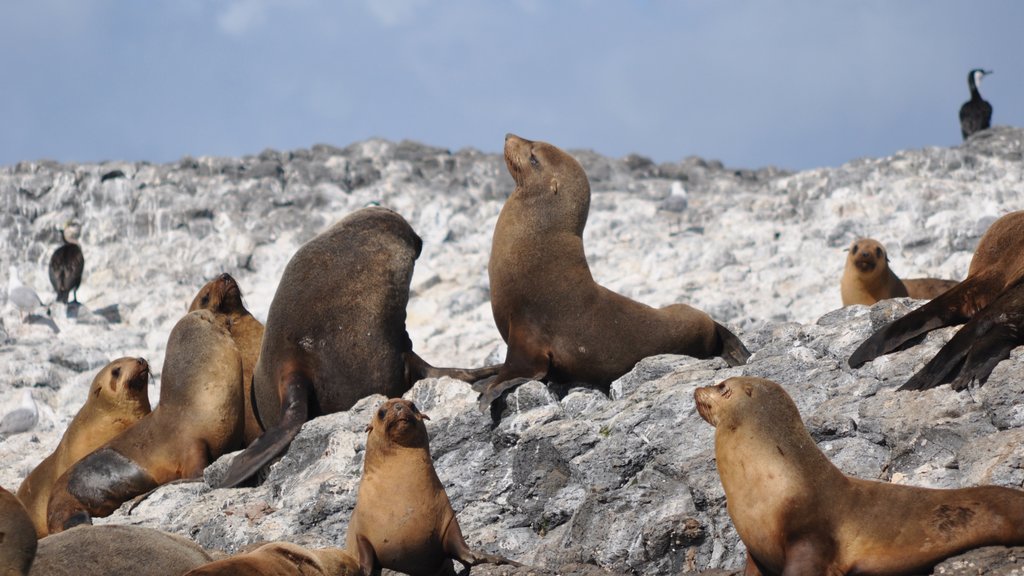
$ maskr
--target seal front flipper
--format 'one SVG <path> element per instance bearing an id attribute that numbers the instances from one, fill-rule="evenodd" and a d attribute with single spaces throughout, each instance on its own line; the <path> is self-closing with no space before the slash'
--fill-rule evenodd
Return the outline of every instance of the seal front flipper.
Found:
<path id="1" fill-rule="evenodd" d="M 357 537 L 356 541 L 358 550 L 357 551 L 358 555 L 357 559 L 364 576 L 370 576 L 376 574 L 380 574 L 379 562 L 372 544 L 366 537 L 361 535 Z"/>
<path id="2" fill-rule="evenodd" d="M 739 338 L 733 333 L 725 327 L 717 322 L 715 322 L 715 327 L 716 333 L 721 343 L 721 350 L 719 355 L 726 361 L 729 366 L 733 367 L 746 364 L 751 354 Z"/>
<path id="3" fill-rule="evenodd" d="M 472 383 L 494 376 L 500 371 L 503 365 L 495 365 L 472 369 L 436 367 L 428 363 L 417 354 L 411 350 L 404 353 L 407 383 L 409 387 L 419 380 L 426 378 L 438 378 L 445 376 Z"/>
<path id="4" fill-rule="evenodd" d="M 552 362 L 552 354 L 546 347 L 530 341 L 524 333 L 524 329 L 512 327 L 509 334 L 508 347 L 505 361 L 497 375 L 485 388 L 478 399 L 478 405 L 481 411 L 486 411 L 489 406 L 506 391 L 516 387 L 529 380 L 541 380 L 549 374 Z"/>
<path id="5" fill-rule="evenodd" d="M 307 421 L 309 410 L 309 395 L 313 388 L 313 384 L 302 372 L 294 371 L 285 377 L 282 414 L 277 426 L 268 429 L 240 454 L 235 457 L 224 479 L 218 487 L 225 488 L 237 486 L 255 473 L 288 447 L 303 425 Z"/>
<path id="6" fill-rule="evenodd" d="M 497 555 L 493 555 L 474 551 L 466 543 L 457 520 L 453 514 L 445 529 L 442 545 L 445 555 L 458 561 L 466 567 L 465 574 L 469 572 L 469 567 L 484 563 L 503 565 L 522 566 L 522 564 Z"/>

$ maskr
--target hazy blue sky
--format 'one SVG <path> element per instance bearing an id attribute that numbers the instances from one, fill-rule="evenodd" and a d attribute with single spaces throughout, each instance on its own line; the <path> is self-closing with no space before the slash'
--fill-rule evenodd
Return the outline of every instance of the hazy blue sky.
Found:
<path id="1" fill-rule="evenodd" d="M 342 146 L 364 138 L 412 139 L 454 150 L 468 146 L 497 153 L 506 132 L 615 156 L 635 152 L 662 162 L 692 155 L 718 159 L 735 168 L 774 165 L 795 169 L 838 164 L 863 156 L 884 156 L 901 149 L 960 143 L 958 108 L 968 97 L 966 74 L 973 66 L 996 70 L 981 89 L 994 108 L 993 123 L 1024 126 L 1024 3 L 1018 0 L 804 1 L 422 0 L 4 0 L 0 6 L 0 166 L 40 157 L 66 161 L 132 160 L 173 161 L 185 155 L 231 156 L 306 147 L 322 142 Z"/>

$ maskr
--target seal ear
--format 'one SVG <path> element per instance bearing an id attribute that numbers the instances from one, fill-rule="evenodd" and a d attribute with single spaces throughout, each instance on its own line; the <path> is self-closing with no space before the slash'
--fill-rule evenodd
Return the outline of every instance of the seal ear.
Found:
<path id="1" fill-rule="evenodd" d="M 367 424 L 364 431 L 367 433 L 371 432 L 373 430 L 373 426 L 371 422 L 370 424 Z"/>
<path id="2" fill-rule="evenodd" d="M 754 386 L 750 383 L 745 383 L 743 386 L 743 390 L 748 397 L 752 397 L 753 387 Z"/>
<path id="3" fill-rule="evenodd" d="M 420 420 L 430 420 L 429 416 L 421 412 L 416 411 L 416 417 Z"/>
<path id="4" fill-rule="evenodd" d="M 557 195 L 558 191 L 558 181 L 556 180 L 552 180 L 551 183 L 550 188 L 550 192 L 553 194 Z"/>

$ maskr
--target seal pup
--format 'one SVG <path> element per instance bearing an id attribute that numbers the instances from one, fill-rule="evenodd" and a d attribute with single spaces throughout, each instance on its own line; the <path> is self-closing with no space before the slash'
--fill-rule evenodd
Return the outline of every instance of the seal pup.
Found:
<path id="1" fill-rule="evenodd" d="M 998 298 L 1006 290 L 1024 278 L 1024 211 L 1016 211 L 1002 216 L 991 225 L 981 238 L 970 263 L 967 277 L 963 281 L 922 306 L 884 326 L 867 339 L 853 352 L 848 361 L 850 368 L 856 368 L 873 359 L 893 351 L 917 336 L 938 328 L 965 323 Z"/>
<path id="2" fill-rule="evenodd" d="M 22 397 L 21 402 L 18 407 L 5 414 L 0 421 L 0 440 L 12 435 L 26 432 L 35 427 L 38 422 L 38 408 L 36 403 L 29 388 L 22 389 Z"/>
<path id="3" fill-rule="evenodd" d="M 887 251 L 881 243 L 871 238 L 861 238 L 854 241 L 849 248 L 843 274 L 841 280 L 841 294 L 843 306 L 856 304 L 871 305 L 881 300 L 899 297 L 909 297 L 917 299 L 931 299 L 956 285 L 958 281 L 927 278 L 902 280 L 890 269 Z"/>
<path id="4" fill-rule="evenodd" d="M 590 205 L 590 185 L 582 166 L 570 155 L 548 143 L 530 141 L 508 133 L 505 139 L 504 154 L 507 168 L 517 186 L 498 214 L 488 268 L 493 318 L 502 337 L 509 347 L 499 374 L 482 388 L 480 403 L 483 408 L 525 379 L 585 383 L 607 391 L 612 381 L 629 371 L 643 358 L 659 354 L 684 354 L 700 358 L 722 356 L 731 367 L 745 363 L 750 354 L 740 340 L 730 331 L 701 311 L 681 303 L 655 309 L 606 289 L 594 281 L 586 259 L 582 237 Z"/>
<path id="5" fill-rule="evenodd" d="M 73 292 L 73 298 L 72 302 L 77 303 L 77 290 L 80 285 L 84 268 L 84 256 L 78 241 L 80 227 L 77 222 L 72 221 L 67 223 L 61 231 L 63 244 L 54 251 L 49 262 L 49 277 L 51 284 L 57 295 L 56 301 L 67 304 L 69 293 Z"/>
<path id="6" fill-rule="evenodd" d="M 994 73 L 990 70 L 972 69 L 968 75 L 968 82 L 971 98 L 961 106 L 959 114 L 962 136 L 965 141 L 973 133 L 990 127 L 992 112 L 992 106 L 980 96 L 979 88 L 982 78 L 986 75 Z"/>
<path id="7" fill-rule="evenodd" d="M 24 507 L 15 495 L 0 486 L 0 576 L 27 576 L 36 554 L 37 546 L 37 538 L 32 521 Z"/>
<path id="8" fill-rule="evenodd" d="M 245 415 L 243 445 L 247 446 L 263 433 L 253 409 L 252 392 L 253 372 L 259 355 L 264 331 L 264 327 L 244 306 L 240 289 L 235 279 L 229 273 L 223 273 L 203 286 L 196 295 L 187 311 L 203 309 L 226 315 L 230 319 L 229 330 L 241 356 L 243 372 L 243 396 L 245 407 Z"/>
<path id="9" fill-rule="evenodd" d="M 55 483 L 48 506 L 47 527 L 51 534 L 81 523 L 89 523 L 92 516 L 107 516 L 126 501 L 170 481 L 199 477 L 208 464 L 223 454 L 241 448 L 243 423 L 242 372 L 240 355 L 228 331 L 229 318 L 205 310 L 198 310 L 187 314 L 176 323 L 169 336 L 161 378 L 160 398 L 157 408 L 119 435 L 69 468 Z"/>
<path id="10" fill-rule="evenodd" d="M 143 576 L 178 576 L 192 569 L 215 560 L 214 556 L 187 538 L 147 527 L 130 525 L 87 525 L 74 528 L 39 540 L 35 563 L 32 568 L 31 576 L 99 576 L 120 575 Z"/>
<path id="11" fill-rule="evenodd" d="M 497 366 L 477 369 L 435 368 L 414 353 L 404 324 L 414 263 L 421 251 L 422 241 L 402 216 L 383 207 L 367 207 L 352 213 L 301 247 L 287 264 L 269 310 L 262 346 L 254 373 L 255 412 L 266 432 L 233 461 L 220 487 L 237 486 L 284 450 L 308 419 L 348 409 L 358 400 L 375 393 L 398 398 L 420 378 L 448 376 L 472 382 L 497 373 Z"/>
<path id="12" fill-rule="evenodd" d="M 274 542 L 261 545 L 251 551 L 218 560 L 187 572 L 184 576 L 364 576 L 357 561 L 343 549 L 335 548 L 309 549 L 289 542 Z"/>
<path id="13" fill-rule="evenodd" d="M 93 379 L 85 402 L 67 427 L 56 449 L 31 471 L 18 488 L 17 495 L 28 511 L 35 526 L 38 537 L 42 538 L 48 534 L 46 523 L 47 507 L 54 482 L 72 465 L 133 425 L 151 411 L 147 390 L 150 372 L 148 362 L 142 358 L 124 357 L 112 361 L 99 371 Z"/>
<path id="14" fill-rule="evenodd" d="M 715 427 L 715 458 L 731 519 L 748 552 L 746 575 L 819 574 L 840 575 L 851 574 L 893 575 L 928 574 L 932 566 L 948 557 L 979 546 L 1024 544 L 1024 491 L 998 486 L 988 486 L 954 489 L 933 489 L 851 478 L 832 465 L 807 432 L 794 401 L 778 383 L 758 378 L 731 378 L 716 386 L 698 387 L 694 395 L 699 416 Z"/>
<path id="15" fill-rule="evenodd" d="M 452 558 L 469 567 L 482 563 L 520 565 L 502 557 L 473 551 L 467 545 L 444 488 L 437 476 L 431 458 L 425 421 L 429 418 L 408 400 L 393 398 L 379 405 L 368 426 L 363 470 L 356 503 L 348 527 L 345 549 L 357 559 L 364 575 L 373 574 L 384 568 L 412 575 L 455 575 Z"/>

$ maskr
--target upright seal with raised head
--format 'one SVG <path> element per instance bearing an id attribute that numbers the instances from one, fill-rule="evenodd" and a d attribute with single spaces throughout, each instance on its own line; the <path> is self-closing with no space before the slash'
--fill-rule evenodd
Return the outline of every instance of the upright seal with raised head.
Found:
<path id="1" fill-rule="evenodd" d="M 479 401 L 484 407 L 525 378 L 586 383 L 606 391 L 613 381 L 633 368 L 640 359 L 657 354 L 684 354 L 700 358 L 720 356 L 733 366 L 745 363 L 750 354 L 735 335 L 704 312 L 681 303 L 655 309 L 608 290 L 594 281 L 585 256 L 582 236 L 590 205 L 590 185 L 583 168 L 573 157 L 551 144 L 526 140 L 510 134 L 505 137 L 505 160 L 516 187 L 498 215 L 488 268 L 493 316 L 500 334 L 508 345 L 506 358 L 496 378 L 484 387 Z"/>
<path id="2" fill-rule="evenodd" d="M 718 385 L 698 388 L 694 393 L 699 416 L 715 427 L 715 456 L 731 519 L 748 552 L 745 575 L 823 575 L 870 574 L 879 576 L 929 573 L 930 568 L 945 558 L 979 546 L 1024 544 L 1024 491 L 998 486 L 987 486 L 957 489 L 933 489 L 871 481 L 846 476 L 827 460 L 805 428 L 795 403 L 779 384 L 759 378 L 731 378 Z"/>
<path id="3" fill-rule="evenodd" d="M 862 238 L 853 242 L 850 247 L 841 281 L 841 292 L 843 307 L 855 304 L 871 305 L 881 300 L 900 297 L 907 297 L 930 300 L 956 285 L 957 281 L 932 278 L 918 278 L 902 280 L 890 269 L 887 251 L 879 241 L 869 238 Z"/>

